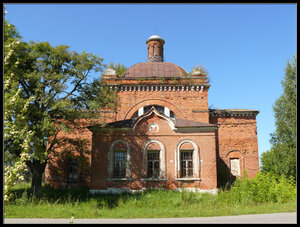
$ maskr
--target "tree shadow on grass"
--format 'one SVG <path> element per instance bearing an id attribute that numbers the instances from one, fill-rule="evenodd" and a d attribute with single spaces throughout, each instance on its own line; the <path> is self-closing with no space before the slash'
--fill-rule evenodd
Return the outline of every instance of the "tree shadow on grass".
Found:
<path id="1" fill-rule="evenodd" d="M 34 201 L 36 202 L 43 201 L 47 203 L 66 204 L 64 203 L 88 202 L 92 200 L 96 200 L 97 202 L 96 208 L 106 208 L 111 209 L 119 207 L 121 205 L 133 200 L 138 201 L 142 199 L 149 194 L 155 193 L 156 189 L 148 189 L 144 191 L 140 192 L 136 192 L 132 193 L 128 192 L 117 194 L 90 194 L 88 187 L 76 188 L 54 188 L 47 186 L 42 187 L 40 197 L 33 200 L 32 196 L 30 193 L 30 187 L 25 188 L 25 187 L 12 190 L 14 197 L 11 203 L 17 203 L 18 200 L 22 199 L 22 201 L 26 199 L 28 203 Z"/>
<path id="2" fill-rule="evenodd" d="M 130 201 L 139 201 L 141 200 L 148 195 L 156 192 L 156 189 L 148 189 L 146 190 L 141 192 L 137 192 L 131 193 L 130 192 L 115 194 L 99 194 L 93 195 L 93 198 L 97 200 L 97 208 L 104 208 L 113 209 L 118 207 L 122 204 L 124 204 Z"/>
<path id="3" fill-rule="evenodd" d="M 65 188 L 59 188 L 55 189 L 51 187 L 42 187 L 39 198 L 35 198 L 35 201 L 41 201 L 52 203 L 65 203 L 84 202 L 88 202 L 91 197 L 88 187 L 76 188 L 71 189 Z M 24 200 L 24 193 L 29 201 L 32 201 L 32 195 L 30 192 L 30 187 L 28 188 L 24 188 L 12 189 L 12 192 L 14 195 L 12 202 L 12 203 L 19 199 L 23 197 Z"/>

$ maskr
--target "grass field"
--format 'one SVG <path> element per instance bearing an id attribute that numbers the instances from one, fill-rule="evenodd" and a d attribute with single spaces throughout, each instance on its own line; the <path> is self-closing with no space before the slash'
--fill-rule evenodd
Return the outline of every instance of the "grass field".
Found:
<path id="1" fill-rule="evenodd" d="M 233 196 L 222 192 L 218 195 L 213 195 L 205 193 L 182 192 L 154 189 L 141 192 L 110 195 L 106 194 L 90 195 L 88 188 L 74 189 L 59 189 L 43 188 L 41 194 L 41 199 L 36 199 L 28 198 L 27 195 L 29 188 L 29 184 L 21 184 L 14 189 L 15 197 L 14 201 L 4 205 L 4 212 L 5 218 L 69 218 L 73 217 L 78 219 L 83 218 L 156 218 L 179 217 L 197 217 L 220 216 L 250 214 L 286 212 L 296 212 L 296 199 L 279 202 L 255 202 L 250 200 L 247 202 L 233 202 L 236 200 L 229 198 Z"/>

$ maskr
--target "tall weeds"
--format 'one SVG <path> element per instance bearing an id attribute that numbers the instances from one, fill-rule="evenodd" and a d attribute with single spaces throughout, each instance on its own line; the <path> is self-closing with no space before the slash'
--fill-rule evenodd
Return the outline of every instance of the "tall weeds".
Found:
<path id="1" fill-rule="evenodd" d="M 29 192 L 30 185 L 26 188 L 20 188 L 15 190 L 14 198 L 10 203 L 5 205 L 5 212 L 8 217 L 39 218 L 122 218 L 141 218 L 211 216 L 247 214 L 255 212 L 288 212 L 296 210 L 296 183 L 294 178 L 276 177 L 271 174 L 266 174 L 260 173 L 254 178 L 248 180 L 247 173 L 243 179 L 237 179 L 230 188 L 220 190 L 216 196 L 208 193 L 202 193 L 192 192 L 182 189 L 180 192 L 167 190 L 149 189 L 142 192 L 118 194 L 89 194 L 89 188 L 73 189 L 56 189 L 44 187 L 38 199 L 32 198 Z"/>
<path id="2" fill-rule="evenodd" d="M 244 178 L 238 178 L 233 184 L 229 190 L 221 190 L 218 196 L 218 201 L 229 204 L 246 204 L 253 203 L 257 204 L 266 202 L 283 203 L 294 201 L 296 200 L 296 185 L 295 178 L 292 177 L 288 179 L 283 175 L 278 177 L 270 173 L 265 173 L 259 172 L 255 178 L 248 179 L 247 173 L 244 174 Z"/>

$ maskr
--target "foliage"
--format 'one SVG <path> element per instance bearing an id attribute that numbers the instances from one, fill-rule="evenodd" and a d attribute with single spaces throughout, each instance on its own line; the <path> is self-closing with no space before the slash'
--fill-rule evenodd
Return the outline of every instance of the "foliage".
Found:
<path id="1" fill-rule="evenodd" d="M 207 72 L 204 66 L 202 65 L 196 64 L 198 65 L 194 66 L 193 65 L 192 72 L 200 72 L 202 74 L 207 74 Z"/>
<path id="2" fill-rule="evenodd" d="M 118 63 L 119 64 L 114 64 L 112 61 L 109 65 L 109 68 L 111 68 L 115 70 L 117 75 L 117 77 L 121 77 L 123 74 L 127 69 L 127 67 L 122 64 Z"/>
<path id="3" fill-rule="evenodd" d="M 189 72 L 189 76 L 193 75 L 191 74 L 197 72 L 201 74 L 205 75 L 206 80 L 207 78 L 207 83 L 211 83 L 211 79 L 208 77 L 208 73 L 204 66 L 202 65 L 197 64 L 195 67 L 194 65 L 190 74 Z"/>
<path id="4" fill-rule="evenodd" d="M 30 96 L 27 100 L 20 97 L 21 89 L 19 88 L 14 80 L 14 71 L 16 71 L 20 62 L 20 56 L 14 54 L 20 49 L 22 49 L 23 45 L 20 41 L 21 37 L 18 33 L 14 25 L 10 24 L 8 21 L 4 20 L 4 64 L 5 68 L 4 89 L 5 92 L 4 97 L 5 102 L 4 115 L 4 144 L 6 145 L 4 149 L 4 156 L 5 160 L 4 164 L 4 180 L 5 184 L 4 189 L 4 202 L 11 200 L 11 190 L 18 180 L 23 180 L 22 173 L 28 171 L 25 162 L 29 159 L 30 143 L 33 137 L 34 133 L 27 125 L 24 116 L 28 110 L 30 102 L 35 98 Z M 15 151 L 9 154 L 8 150 Z M 6 70 L 8 65 L 11 70 Z M 17 156 L 15 155 L 16 151 L 19 151 Z M 4 15 L 7 13 L 5 10 Z"/>
<path id="5" fill-rule="evenodd" d="M 21 154 L 21 158 L 17 161 L 15 162 L 13 166 L 5 166 L 4 171 L 4 183 L 5 181 L 4 190 L 4 202 L 8 202 L 12 197 L 11 191 L 14 185 L 15 186 L 18 180 L 24 180 L 24 178 L 22 175 L 23 172 L 28 171 L 26 167 L 25 161 L 27 160 L 25 151 Z"/>
<path id="6" fill-rule="evenodd" d="M 74 150 L 83 151 L 83 143 L 77 140 L 58 136 L 60 132 L 80 131 L 86 126 L 81 122 L 91 123 L 99 119 L 99 110 L 108 105 L 112 106 L 115 101 L 116 97 L 109 89 L 102 85 L 100 78 L 91 80 L 92 74 L 102 72 L 104 68 L 103 59 L 90 53 L 71 51 L 67 45 L 60 45 L 53 47 L 47 42 L 36 43 L 32 41 L 28 43 L 21 41 L 15 27 L 5 20 L 4 35 L 5 40 L 4 45 L 4 136 L 6 172 L 5 176 L 11 179 L 17 175 L 15 170 L 21 171 L 26 167 L 22 164 L 24 161 L 32 174 L 32 186 L 40 187 L 41 179 L 49 154 L 54 152 L 56 148 L 62 147 L 67 143 L 71 143 Z M 12 180 L 5 179 L 5 184 L 10 188 L 9 184 Z"/>
<path id="7" fill-rule="evenodd" d="M 239 204 L 254 204 L 270 202 L 277 203 L 285 203 L 293 201 L 296 201 L 296 189 L 295 178 L 291 176 L 288 180 L 285 175 L 279 176 L 279 177 L 271 173 L 267 173 L 259 172 L 255 178 L 250 179 L 249 180 L 246 173 L 243 179 L 239 178 L 234 182 L 230 190 L 225 190 L 220 192 L 218 196 L 218 200 L 227 203 L 231 203 L 232 205 Z"/>
<path id="8" fill-rule="evenodd" d="M 271 138 L 272 148 L 268 151 L 262 154 L 261 162 L 262 164 L 261 169 L 265 172 L 273 172 L 278 175 L 296 176 L 296 141 L 297 137 L 296 132 L 296 99 L 297 93 L 296 88 L 297 84 L 296 75 L 296 68 L 297 60 L 295 55 L 292 63 L 288 62 L 285 71 L 284 79 L 281 81 L 283 88 L 283 93 L 275 102 L 273 106 L 274 113 L 275 119 L 275 123 L 276 129 Z"/>

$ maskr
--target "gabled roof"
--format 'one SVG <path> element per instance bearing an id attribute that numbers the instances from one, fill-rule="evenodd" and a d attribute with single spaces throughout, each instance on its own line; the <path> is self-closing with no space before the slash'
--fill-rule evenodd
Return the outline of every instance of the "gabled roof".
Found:
<path id="1" fill-rule="evenodd" d="M 158 112 L 155 108 L 156 107 L 152 107 L 150 110 L 142 115 L 135 119 L 129 119 L 118 121 L 111 122 L 106 124 L 98 124 L 91 126 L 87 127 L 92 131 L 94 131 L 94 129 L 98 129 L 100 128 L 104 129 L 121 128 L 131 128 L 135 129 L 135 128 L 141 120 L 147 117 L 151 116 L 151 114 L 155 114 L 165 119 L 169 124 L 171 128 L 171 129 L 175 130 L 179 128 L 181 129 L 186 128 L 200 128 L 205 129 L 203 128 L 213 127 L 213 128 L 217 127 L 217 124 L 213 124 L 200 122 L 196 121 L 181 119 L 175 118 L 171 118 L 162 113 Z"/>
<path id="2" fill-rule="evenodd" d="M 157 110 L 156 109 L 153 105 L 152 108 L 148 111 L 142 115 L 137 118 L 134 123 L 133 128 L 134 130 L 135 128 L 140 121 L 145 118 L 150 116 L 152 114 L 156 114 L 156 115 L 161 117 L 165 119 L 169 124 L 172 130 L 176 129 L 175 128 L 174 120 L 166 115 L 162 113 L 161 113 Z"/>

